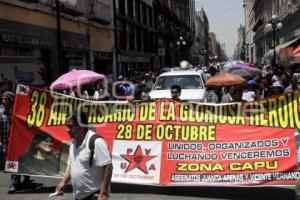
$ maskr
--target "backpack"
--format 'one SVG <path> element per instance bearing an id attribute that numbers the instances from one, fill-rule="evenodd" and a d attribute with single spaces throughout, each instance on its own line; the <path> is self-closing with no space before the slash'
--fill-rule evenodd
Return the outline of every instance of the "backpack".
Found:
<path id="1" fill-rule="evenodd" d="M 101 138 L 102 138 L 101 136 L 97 134 L 93 134 L 90 138 L 89 140 L 89 144 L 90 156 L 89 164 L 90 168 L 92 166 L 93 158 L 94 154 L 95 144 L 96 139 Z"/>

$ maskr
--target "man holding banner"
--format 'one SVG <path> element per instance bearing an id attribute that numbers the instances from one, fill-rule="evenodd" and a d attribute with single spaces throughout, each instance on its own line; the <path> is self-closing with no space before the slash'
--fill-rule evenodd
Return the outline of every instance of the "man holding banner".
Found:
<path id="1" fill-rule="evenodd" d="M 68 182 L 71 180 L 74 196 L 76 200 L 91 200 L 93 199 L 104 200 L 108 199 L 108 195 L 110 188 L 110 184 L 112 173 L 112 160 L 106 142 L 100 137 L 94 140 L 94 154 L 91 154 L 90 141 L 96 133 L 87 129 L 87 118 L 84 113 L 78 114 L 75 111 L 71 116 L 67 122 L 67 126 L 70 136 L 73 140 L 69 150 L 69 156 L 67 172 L 61 182 L 56 186 L 56 192 L 60 193 Z"/>
<path id="2" fill-rule="evenodd" d="M 7 91 L 2 94 L 2 95 L 1 99 L 3 104 L 3 108 L 0 111 L 0 150 L 2 147 L 2 151 L 5 157 L 7 154 L 8 143 L 10 126 L 12 117 L 12 113 L 15 95 L 11 91 Z M 8 193 L 13 193 L 20 188 L 22 184 L 21 181 L 21 175 L 12 174 L 11 177 L 11 184 L 9 188 Z M 30 177 L 28 176 L 24 176 L 24 179 L 23 184 L 25 185 L 30 182 Z"/>

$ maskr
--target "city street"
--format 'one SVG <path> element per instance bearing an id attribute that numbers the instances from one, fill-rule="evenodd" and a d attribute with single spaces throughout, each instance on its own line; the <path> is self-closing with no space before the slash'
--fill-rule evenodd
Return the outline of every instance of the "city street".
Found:
<path id="1" fill-rule="evenodd" d="M 132 185 L 116 184 L 112 184 L 112 193 L 110 199 L 111 200 L 177 200 L 181 199 L 186 200 L 229 200 L 233 199 L 246 200 L 286 200 L 293 200 L 295 197 L 292 189 L 283 188 L 261 187 L 256 188 L 238 187 L 233 188 L 231 187 L 180 187 L 156 187 Z M 14 194 L 8 194 L 7 192 L 10 181 L 8 174 L 0 172 L 0 188 L 1 200 L 37 200 L 48 199 L 49 194 L 54 192 L 58 179 L 42 178 L 33 178 L 34 181 L 31 184 L 32 187 L 37 189 L 29 189 L 23 190 Z M 72 199 L 72 195 L 71 188 L 67 188 L 67 192 L 61 197 L 58 197 L 54 199 Z"/>
<path id="2" fill-rule="evenodd" d="M 92 200 L 95 191 L 102 189 L 98 199 L 122 200 L 300 200 L 300 179 L 300 0 L 0 0 L 0 200 L 73 200 Z M 9 173 L 32 175 L 30 179 L 16 176 Z M 63 181 L 57 178 L 64 175 Z M 68 180 L 73 181 L 66 186 Z"/>

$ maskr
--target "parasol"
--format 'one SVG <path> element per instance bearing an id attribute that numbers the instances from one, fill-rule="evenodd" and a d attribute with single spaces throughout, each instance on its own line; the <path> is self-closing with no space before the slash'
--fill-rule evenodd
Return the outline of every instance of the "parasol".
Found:
<path id="1" fill-rule="evenodd" d="M 244 83 L 245 81 L 245 79 L 238 75 L 226 73 L 219 73 L 209 79 L 206 83 L 207 86 L 222 86 L 235 85 L 239 85 Z"/>
<path id="2" fill-rule="evenodd" d="M 59 90 L 62 89 L 66 89 L 71 88 L 77 85 L 82 85 L 94 82 L 101 79 L 104 79 L 105 76 L 89 70 L 73 70 L 61 76 L 55 81 L 51 84 L 50 88 L 53 89 Z"/>

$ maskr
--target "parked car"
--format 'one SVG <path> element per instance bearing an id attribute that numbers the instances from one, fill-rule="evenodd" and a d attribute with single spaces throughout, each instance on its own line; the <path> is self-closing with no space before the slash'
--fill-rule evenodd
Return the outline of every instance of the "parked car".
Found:
<path id="1" fill-rule="evenodd" d="M 150 99 L 171 98 L 170 90 L 173 85 L 177 85 L 181 87 L 181 93 L 180 100 L 187 100 L 201 102 L 205 102 L 205 86 L 204 84 L 206 79 L 206 75 L 202 72 L 204 71 L 183 70 L 178 71 L 173 71 L 162 73 L 157 79 L 152 89 L 149 94 Z"/>

